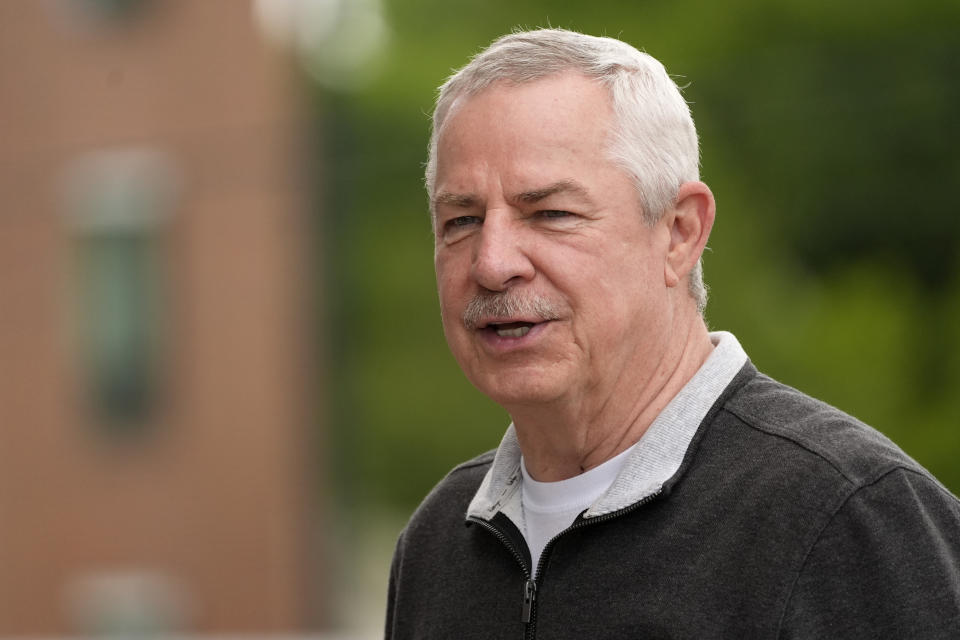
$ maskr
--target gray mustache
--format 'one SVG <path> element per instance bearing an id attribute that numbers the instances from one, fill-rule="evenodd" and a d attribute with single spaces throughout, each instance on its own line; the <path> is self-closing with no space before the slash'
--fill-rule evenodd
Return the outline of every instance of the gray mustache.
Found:
<path id="1" fill-rule="evenodd" d="M 508 292 L 496 292 L 479 294 L 470 300 L 462 315 L 462 320 L 465 327 L 470 330 L 476 330 L 484 318 L 496 317 L 501 318 L 511 318 L 520 317 L 543 321 L 560 319 L 560 314 L 557 306 L 549 300 L 540 296 L 524 297 Z"/>

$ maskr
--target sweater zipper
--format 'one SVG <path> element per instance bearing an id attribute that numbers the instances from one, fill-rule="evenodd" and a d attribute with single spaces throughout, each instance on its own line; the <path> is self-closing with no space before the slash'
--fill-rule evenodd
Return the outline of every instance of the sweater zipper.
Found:
<path id="1" fill-rule="evenodd" d="M 543 550 L 538 561 L 535 574 L 532 576 L 523 556 L 510 539 L 498 528 L 488 521 L 472 516 L 467 519 L 477 524 L 491 533 L 507 548 L 517 561 L 521 568 L 525 579 L 522 612 L 522 621 L 525 625 L 524 640 L 531 640 L 535 639 L 536 605 L 536 594 L 544 562 L 556 540 L 561 536 L 571 531 L 610 520 L 630 512 L 652 501 L 661 495 L 663 489 L 659 490 L 630 505 L 619 510 L 588 519 L 578 519 L 572 525 L 560 532 L 548 541 Z"/>
<path id="2" fill-rule="evenodd" d="M 488 521 L 471 515 L 468 519 L 488 531 L 502 543 L 516 560 L 522 570 L 525 582 L 523 596 L 521 621 L 525 624 L 524 640 L 533 639 L 533 617 L 536 598 L 536 583 L 532 577 L 523 555 L 516 547 L 507 535 L 503 533 L 500 529 Z"/>

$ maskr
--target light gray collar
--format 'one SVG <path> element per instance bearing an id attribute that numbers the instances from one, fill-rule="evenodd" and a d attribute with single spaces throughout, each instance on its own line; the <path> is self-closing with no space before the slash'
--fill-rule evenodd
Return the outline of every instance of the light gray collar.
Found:
<path id="1" fill-rule="evenodd" d="M 709 337 L 716 347 L 701 367 L 651 424 L 629 456 L 619 474 L 607 491 L 584 514 L 585 518 L 595 517 L 627 507 L 657 492 L 679 469 L 691 441 L 708 411 L 747 361 L 747 356 L 736 338 L 728 332 L 712 332 Z M 521 482 L 520 463 L 521 452 L 514 425 L 510 424 L 504 435 L 493 462 L 468 508 L 467 515 L 489 520 L 500 510 L 524 531 L 520 489 Z"/>

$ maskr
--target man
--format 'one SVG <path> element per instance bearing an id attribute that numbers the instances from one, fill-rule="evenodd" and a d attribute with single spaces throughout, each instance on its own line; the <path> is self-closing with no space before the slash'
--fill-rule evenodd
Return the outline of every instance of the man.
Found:
<path id="1" fill-rule="evenodd" d="M 387 638 L 960 638 L 960 502 L 915 462 L 869 426 L 759 374 L 731 333 L 708 333 L 702 314 L 706 298 L 699 261 L 714 220 L 714 198 L 698 177 L 697 137 L 687 105 L 659 62 L 621 42 L 557 29 L 506 35 L 443 84 L 436 106 L 426 179 L 435 233 L 435 263 L 444 330 L 450 348 L 470 381 L 507 410 L 513 420 L 498 449 L 457 467 L 426 498 L 400 537 L 391 573 Z"/>

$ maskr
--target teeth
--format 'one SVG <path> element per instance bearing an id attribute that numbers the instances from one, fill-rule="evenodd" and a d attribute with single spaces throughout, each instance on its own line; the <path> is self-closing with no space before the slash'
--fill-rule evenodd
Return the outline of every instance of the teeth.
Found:
<path id="1" fill-rule="evenodd" d="M 499 328 L 495 330 L 498 336 L 503 337 L 517 338 L 525 336 L 530 330 L 530 326 L 515 327 L 517 328 L 507 329 L 505 328 L 501 329 Z"/>

